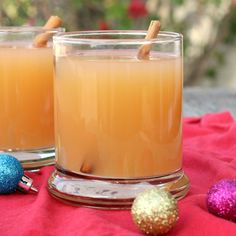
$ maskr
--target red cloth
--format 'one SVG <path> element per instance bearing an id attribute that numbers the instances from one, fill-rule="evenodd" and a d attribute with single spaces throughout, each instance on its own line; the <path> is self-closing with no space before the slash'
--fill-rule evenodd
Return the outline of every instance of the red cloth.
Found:
<path id="1" fill-rule="evenodd" d="M 203 235 L 232 236 L 236 236 L 236 223 L 231 222 L 215 216 L 209 213 L 206 208 L 206 194 L 211 185 L 222 179 L 227 178 L 236 179 L 236 124 L 230 114 L 226 112 L 225 113 L 209 114 L 199 118 L 186 118 L 184 121 L 184 156 L 183 167 L 190 179 L 191 185 L 190 191 L 187 197 L 179 201 L 180 219 L 172 230 L 168 235 L 180 236 L 185 235 L 198 236 Z M 108 236 L 112 235 L 127 236 L 137 236 L 142 234 L 132 222 L 130 211 L 106 211 L 66 205 L 52 198 L 47 191 L 47 180 L 54 167 L 44 167 L 40 174 L 30 174 L 34 179 L 35 184 L 40 190 L 38 194 L 25 194 L 16 193 L 9 195 L 0 195 L 0 235 L 3 236 L 67 236 Z"/>

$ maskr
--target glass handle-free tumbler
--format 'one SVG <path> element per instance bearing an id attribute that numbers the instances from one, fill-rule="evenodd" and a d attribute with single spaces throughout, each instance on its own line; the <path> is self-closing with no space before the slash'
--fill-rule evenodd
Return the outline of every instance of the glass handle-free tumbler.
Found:
<path id="1" fill-rule="evenodd" d="M 49 179 L 49 190 L 53 196 L 70 203 L 103 208 L 128 208 L 138 193 L 148 188 L 157 187 L 166 187 L 177 199 L 185 196 L 188 190 L 188 179 L 182 171 L 182 93 L 183 79 L 182 36 L 176 33 L 161 32 L 155 40 L 144 40 L 146 32 L 142 31 L 89 31 L 87 32 L 73 32 L 61 34 L 54 37 L 55 70 L 55 114 L 56 170 Z M 149 60 L 137 60 L 138 49 L 144 44 L 151 44 L 152 48 Z"/>
<path id="2" fill-rule="evenodd" d="M 22 163 L 25 169 L 36 169 L 42 166 L 54 163 L 54 135 L 53 102 L 53 59 L 52 44 L 50 41 L 43 47 L 36 47 L 34 44 L 35 37 L 42 35 L 52 36 L 59 32 L 63 32 L 64 28 L 57 28 L 49 30 L 39 27 L 15 27 L 0 27 L 0 120 L 0 151 L 9 152 L 18 158 Z"/>

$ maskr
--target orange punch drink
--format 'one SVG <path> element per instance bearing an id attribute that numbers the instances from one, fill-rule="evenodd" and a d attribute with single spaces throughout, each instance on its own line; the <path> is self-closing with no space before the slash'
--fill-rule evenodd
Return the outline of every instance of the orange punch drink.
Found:
<path id="1" fill-rule="evenodd" d="M 162 32 L 153 41 L 144 40 L 145 32 L 133 31 L 114 31 L 94 32 L 90 31 L 61 34 L 54 37 L 55 59 L 55 123 L 56 161 L 57 169 L 49 180 L 49 188 L 52 194 L 70 202 L 96 207 L 127 208 L 137 193 L 147 188 L 155 186 L 171 186 L 176 182 L 176 186 L 170 189 L 178 199 L 186 194 L 188 183 L 187 177 L 182 173 L 182 89 L 183 77 L 182 36 L 176 33 Z M 141 45 L 151 43 L 151 51 L 148 59 L 137 58 L 137 52 Z"/>
<path id="2" fill-rule="evenodd" d="M 47 32 L 54 34 L 62 30 L 60 29 L 55 29 L 48 31 L 38 27 L 2 27 L 0 30 L 0 106 L 1 110 L 0 115 L 0 151 L 20 152 L 41 151 L 54 147 L 54 132 L 53 109 L 53 56 L 51 44 L 49 43 L 43 47 L 35 47 L 32 40 L 38 35 Z"/>

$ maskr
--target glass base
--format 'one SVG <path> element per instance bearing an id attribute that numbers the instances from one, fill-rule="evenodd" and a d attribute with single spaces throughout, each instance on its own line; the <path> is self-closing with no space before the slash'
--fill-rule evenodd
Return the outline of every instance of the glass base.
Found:
<path id="1" fill-rule="evenodd" d="M 55 164 L 55 149 L 53 148 L 46 148 L 48 149 L 32 150 L 10 150 L 4 151 L 2 152 L 13 156 L 17 158 L 21 163 L 24 169 L 28 171 L 36 171 L 40 169 L 42 167 Z"/>
<path id="2" fill-rule="evenodd" d="M 119 179 L 97 178 L 89 176 L 77 175 L 76 176 L 72 173 L 56 170 L 52 174 L 48 181 L 48 189 L 52 196 L 68 204 L 84 206 L 95 208 L 120 209 L 130 209 L 133 201 L 137 194 L 145 190 L 146 189 L 155 187 L 167 189 L 176 199 L 181 199 L 187 194 L 189 187 L 189 179 L 181 170 L 170 175 L 147 178 L 131 179 Z"/>

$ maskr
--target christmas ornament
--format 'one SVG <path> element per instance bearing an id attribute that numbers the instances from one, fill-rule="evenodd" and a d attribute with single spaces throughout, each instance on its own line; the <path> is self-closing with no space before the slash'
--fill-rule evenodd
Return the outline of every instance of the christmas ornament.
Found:
<path id="1" fill-rule="evenodd" d="M 221 180 L 210 188 L 207 195 L 207 207 L 209 211 L 210 212 L 217 216 L 224 218 L 228 220 L 236 222 L 236 180 Z"/>
<path id="2" fill-rule="evenodd" d="M 140 230 L 148 234 L 154 235 L 165 234 L 174 226 L 178 219 L 178 210 L 177 203 L 174 197 L 168 192 L 162 189 L 153 188 L 145 191 L 139 194 L 134 201 L 132 207 L 131 211 L 133 220 Z"/>
<path id="3" fill-rule="evenodd" d="M 12 193 L 13 192 L 17 189 L 21 191 L 26 192 L 30 191 L 38 192 L 38 190 L 31 184 L 33 183 L 32 179 L 25 175 L 24 176 L 24 171 L 22 167 L 20 162 L 14 157 L 10 155 L 6 154 L 0 154 L 0 194 Z"/>

